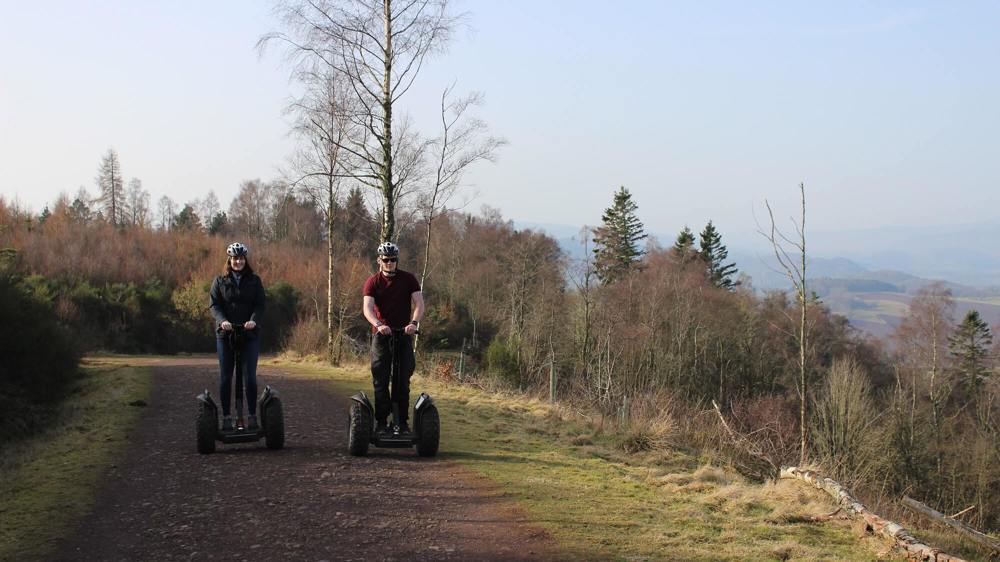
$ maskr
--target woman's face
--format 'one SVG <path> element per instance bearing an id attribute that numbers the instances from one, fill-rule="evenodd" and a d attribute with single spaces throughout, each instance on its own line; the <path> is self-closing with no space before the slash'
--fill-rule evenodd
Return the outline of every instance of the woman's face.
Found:
<path id="1" fill-rule="evenodd" d="M 230 258 L 231 266 L 234 271 L 242 271 L 246 264 L 246 260 L 245 256 L 236 256 Z"/>

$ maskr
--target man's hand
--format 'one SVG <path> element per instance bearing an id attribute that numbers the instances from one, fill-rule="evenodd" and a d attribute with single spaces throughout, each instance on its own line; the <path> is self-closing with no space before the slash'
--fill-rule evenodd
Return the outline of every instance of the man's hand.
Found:
<path id="1" fill-rule="evenodd" d="M 224 331 L 231 331 L 233 328 L 232 324 L 228 321 L 224 321 L 220 324 L 220 328 Z"/>
<path id="2" fill-rule="evenodd" d="M 382 324 L 376 328 L 377 332 L 382 335 L 391 335 L 392 331 L 390 327 L 386 324 Z"/>
<path id="3" fill-rule="evenodd" d="M 412 335 L 417 332 L 418 328 L 416 324 L 411 323 L 406 326 L 405 325 L 404 332 L 408 335 Z"/>
<path id="4" fill-rule="evenodd" d="M 252 330 L 256 327 L 256 323 L 254 321 L 250 320 L 251 321 L 247 321 L 244 325 L 244 328 L 248 330 Z"/>

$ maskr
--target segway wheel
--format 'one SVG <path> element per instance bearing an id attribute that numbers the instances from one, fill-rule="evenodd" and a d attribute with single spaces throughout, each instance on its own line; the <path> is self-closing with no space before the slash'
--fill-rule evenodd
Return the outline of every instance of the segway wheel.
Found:
<path id="1" fill-rule="evenodd" d="M 281 401 L 277 397 L 273 397 L 268 403 L 264 412 L 264 422 L 265 443 L 267 448 L 273 450 L 280 449 L 284 446 L 285 437 L 283 417 L 283 409 Z"/>
<path id="2" fill-rule="evenodd" d="M 364 456 L 367 452 L 372 436 L 372 421 L 370 411 L 359 403 L 352 401 L 349 417 L 349 453 L 354 456 Z"/>
<path id="3" fill-rule="evenodd" d="M 435 406 L 429 405 L 427 409 L 421 416 L 418 440 L 416 444 L 417 453 L 421 456 L 428 457 L 433 456 L 437 453 L 439 448 L 440 428 L 440 421 L 438 412 Z"/>
<path id="4" fill-rule="evenodd" d="M 197 439 L 197 449 L 200 454 L 210 454 L 216 451 L 216 438 L 218 429 L 217 420 L 212 409 L 201 405 L 196 423 Z"/>

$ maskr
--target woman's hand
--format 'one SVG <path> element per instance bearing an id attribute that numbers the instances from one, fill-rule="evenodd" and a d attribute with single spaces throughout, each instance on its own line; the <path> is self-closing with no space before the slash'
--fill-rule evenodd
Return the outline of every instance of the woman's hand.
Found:
<path id="1" fill-rule="evenodd" d="M 256 323 L 254 321 L 250 320 L 251 321 L 247 321 L 244 325 L 244 328 L 248 330 L 252 330 L 256 327 Z"/>
<path id="2" fill-rule="evenodd" d="M 392 331 L 392 330 L 388 325 L 384 324 L 377 326 L 376 330 L 379 334 L 384 335 L 391 335 Z"/>
<path id="3" fill-rule="evenodd" d="M 233 328 L 232 324 L 228 321 L 224 321 L 220 324 L 220 328 L 224 331 L 231 331 Z"/>

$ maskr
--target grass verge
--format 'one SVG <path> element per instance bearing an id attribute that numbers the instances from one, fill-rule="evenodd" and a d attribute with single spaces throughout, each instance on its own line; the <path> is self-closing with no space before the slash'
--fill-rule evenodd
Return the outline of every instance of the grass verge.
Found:
<path id="1" fill-rule="evenodd" d="M 45 558 L 80 518 L 88 512 L 93 503 L 101 475 L 114 464 L 127 442 L 128 434 L 148 397 L 152 382 L 148 369 L 124 367 L 98 362 L 87 362 L 70 395 L 59 407 L 51 427 L 27 440 L 12 445 L 4 452 L 0 468 L 0 560 L 31 560 Z"/>
<path id="2" fill-rule="evenodd" d="M 441 459 L 452 459 L 501 487 L 518 505 L 560 542 L 569 559 L 723 561 L 823 560 L 854 561 L 896 559 L 882 540 L 862 537 L 850 521 L 809 522 L 811 516 L 830 513 L 836 508 L 823 493 L 796 482 L 784 481 L 763 485 L 749 483 L 731 471 L 709 466 L 690 454 L 672 450 L 627 455 L 614 439 L 546 404 L 518 397 L 490 394 L 469 387 L 414 376 L 412 392 L 426 391 L 434 397 L 442 417 Z M 364 367 L 332 369 L 317 365 L 277 361 L 278 366 L 301 374 L 328 378 L 334 391 L 345 396 L 359 389 L 370 390 L 370 379 Z"/>

